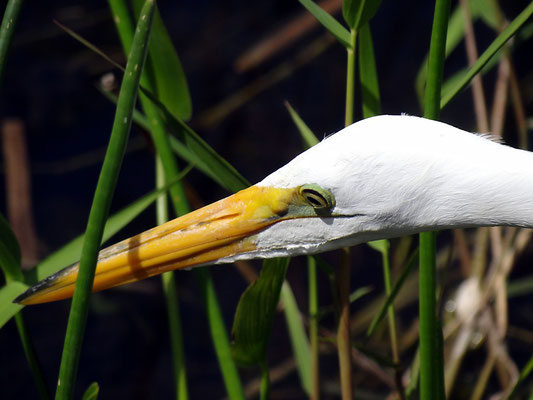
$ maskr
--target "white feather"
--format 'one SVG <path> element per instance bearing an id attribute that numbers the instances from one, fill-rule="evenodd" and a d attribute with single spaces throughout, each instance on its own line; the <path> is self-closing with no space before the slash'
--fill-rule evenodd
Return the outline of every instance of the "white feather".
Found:
<path id="1" fill-rule="evenodd" d="M 258 185 L 287 188 L 308 184 L 317 184 L 333 193 L 336 203 L 333 213 L 343 217 L 293 219 L 280 222 L 256 235 L 257 251 L 244 257 L 270 257 L 316 252 L 376 239 L 393 237 L 422 231 L 458 227 L 505 225 L 533 227 L 533 154 L 488 140 L 485 136 L 469 133 L 446 124 L 417 117 L 403 115 L 399 116 L 381 116 L 362 120 L 325 139 L 261 181 Z"/>

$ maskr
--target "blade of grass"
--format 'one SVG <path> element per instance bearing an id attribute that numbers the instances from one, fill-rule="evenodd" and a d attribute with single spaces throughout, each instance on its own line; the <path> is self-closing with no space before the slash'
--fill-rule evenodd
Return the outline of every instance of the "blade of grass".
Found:
<path id="1" fill-rule="evenodd" d="M 442 94 L 442 98 L 440 101 L 440 109 L 444 108 L 458 93 L 468 85 L 473 78 L 485 65 L 503 46 L 525 23 L 533 14 L 533 1 L 503 30 L 503 31 L 489 46 L 478 59 L 472 67 L 467 71 L 459 82 L 447 92 Z"/>
<path id="2" fill-rule="evenodd" d="M 84 239 L 84 235 L 80 235 L 47 257 L 34 268 L 26 273 L 26 282 L 30 284 L 36 283 L 63 268 L 78 261 Z M 102 238 L 102 244 L 122 229 L 152 204 L 160 194 L 166 192 L 172 183 L 160 189 L 150 192 L 111 216 L 107 219 Z M 182 179 L 191 168 L 188 168 L 183 170 L 178 179 Z"/>
<path id="3" fill-rule="evenodd" d="M 219 178 L 217 174 L 213 173 L 200 157 L 199 157 L 194 153 L 179 140 L 171 135 L 169 138 L 173 151 L 183 160 L 194 165 L 194 167 L 213 180 L 219 185 L 229 190 L 226 186 L 224 181 Z M 137 110 L 134 110 L 133 117 L 134 122 L 143 129 L 148 132 L 150 132 L 150 126 L 146 117 L 143 113 Z M 117 98 L 113 93 L 107 90 L 100 85 L 97 85 L 97 90 L 106 98 L 113 103 L 116 104 Z"/>
<path id="4" fill-rule="evenodd" d="M 311 374 L 311 358 L 309 341 L 306 335 L 300 312 L 290 285 L 285 281 L 281 290 L 281 300 L 284 307 L 284 313 L 289 332 L 292 347 L 298 368 L 298 372 L 301 384 L 308 396 L 311 392 L 312 387 Z"/>
<path id="5" fill-rule="evenodd" d="M 515 399 L 516 397 L 517 392 L 521 384 L 526 380 L 533 370 L 533 356 L 532 356 L 521 371 L 518 379 L 514 385 L 511 392 L 508 397 L 508 399 Z"/>
<path id="6" fill-rule="evenodd" d="M 216 353 L 228 395 L 232 399 L 239 399 L 244 398 L 242 386 L 237 370 L 230 355 L 229 342 L 213 282 L 209 271 L 203 268 L 194 271 L 203 295 L 209 325 Z M 150 61 L 147 65 L 147 70 L 141 78 L 142 84 L 146 91 L 142 91 L 140 99 L 150 124 L 155 146 L 162 163 L 167 181 L 178 175 L 178 168 L 176 160 L 173 155 L 165 129 L 165 125 L 159 113 L 162 109 L 165 119 L 174 121 L 178 119 L 152 94 L 155 86 L 153 79 L 153 64 L 158 62 L 150 55 Z M 118 0 L 110 0 L 109 3 L 114 14 L 121 22 L 117 27 L 124 47 L 127 51 L 129 44 L 126 40 L 128 36 L 124 35 L 124 31 L 132 29 L 132 24 L 121 23 L 128 20 L 129 16 L 128 11 L 123 2 Z M 183 215 L 190 211 L 186 196 L 182 185 L 175 184 L 170 190 L 170 198 L 177 215 Z"/>
<path id="7" fill-rule="evenodd" d="M 24 283 L 16 281 L 11 281 L 1 288 L 0 289 L 0 326 L 4 325 L 16 314 L 21 310 L 24 306 L 12 302 L 14 299 L 23 292 L 28 289 L 28 285 Z"/>
<path id="8" fill-rule="evenodd" d="M 131 126 L 133 109 L 135 105 L 140 78 L 147 52 L 152 18 L 155 5 L 154 0 L 148 0 L 145 4 L 137 27 L 120 92 L 114 123 L 108 148 L 96 189 L 90 213 L 80 262 L 79 273 L 75 287 L 63 350 L 56 394 L 56 399 L 69 399 L 73 396 L 83 337 L 87 316 L 98 251 L 100 244 L 106 219 L 117 179 Z"/>
<path id="9" fill-rule="evenodd" d="M 311 391 L 311 399 L 316 400 L 320 399 L 320 378 L 319 355 L 318 326 L 318 302 L 317 267 L 315 256 L 308 256 L 308 286 L 309 298 L 308 302 L 309 312 L 309 337 L 311 349 L 311 380 L 312 384 Z"/>
<path id="10" fill-rule="evenodd" d="M 17 240 L 7 220 L 0 214 L 0 268 L 3 271 L 7 285 L 13 283 L 24 282 L 24 276 L 21 269 L 21 251 Z M 20 308 L 14 307 L 10 304 L 6 305 L 7 310 L 1 310 L 14 313 L 16 326 L 26 358 L 31 370 L 39 393 L 42 399 L 48 399 L 49 395 L 46 386 L 41 366 L 21 312 Z"/>
<path id="11" fill-rule="evenodd" d="M 232 192 L 238 191 L 247 187 L 251 184 L 230 164 L 217 153 L 194 131 L 184 122 L 175 116 L 168 110 L 164 104 L 159 101 L 155 95 L 148 90 L 141 83 L 141 90 L 158 108 L 165 118 L 166 128 L 178 137 L 181 143 L 184 143 L 197 160 L 201 160 L 201 162 L 197 162 L 191 157 L 186 160 L 209 169 L 209 176 L 216 176 L 216 180 L 219 184 Z M 129 20 L 131 25 L 131 20 L 129 13 L 122 0 L 108 0 L 115 16 L 115 21 L 118 21 L 117 29 L 124 29 L 127 25 L 126 21 Z M 63 30 L 77 40 L 82 44 L 101 56 L 123 72 L 123 67 L 117 63 L 95 46 L 71 30 L 56 22 Z M 150 126 L 146 118 L 137 112 L 134 112 L 134 116 L 139 124 L 148 131 L 150 131 Z M 120 32 L 123 42 L 127 43 L 128 32 Z M 110 95 L 105 91 L 101 91 L 112 101 L 114 101 L 114 96 Z"/>
<path id="12" fill-rule="evenodd" d="M 98 398 L 99 392 L 99 386 L 97 382 L 92 382 L 86 390 L 83 395 L 82 400 L 95 400 Z"/>
<path id="13" fill-rule="evenodd" d="M 170 38 L 167 30 L 161 18 L 159 11 L 156 9 L 154 19 L 149 51 L 153 66 L 156 90 L 159 99 L 175 116 L 184 120 L 189 120 L 192 114 L 192 104 L 186 78 L 179 58 Z M 143 3 L 138 0 L 133 2 L 135 8 L 137 8 Z"/>
<path id="14" fill-rule="evenodd" d="M 266 352 L 273 319 L 279 300 L 288 265 L 290 259 L 284 258 L 282 259 L 271 259 L 265 260 L 258 279 L 248 286 L 241 296 L 235 313 L 232 331 L 232 339 L 231 352 L 234 359 L 240 364 L 249 366 L 254 365 L 266 366 L 267 362 Z"/>
<path id="15" fill-rule="evenodd" d="M 24 281 L 24 277 L 20 267 L 21 263 L 21 251 L 17 240 L 7 220 L 0 214 L 0 268 L 5 276 L 6 282 L 15 281 Z"/>
<path id="16" fill-rule="evenodd" d="M 445 396 L 442 357 L 439 353 L 439 342 L 442 332 L 437 318 L 436 301 L 436 236 L 434 232 L 427 232 L 419 234 L 420 260 L 419 287 L 420 341 L 420 394 L 423 399 L 433 398 L 437 400 L 444 400 Z M 428 63 L 428 70 L 426 88 L 424 117 L 437 120 L 440 114 L 441 85 L 444 67 L 446 39 L 450 6 L 450 0 L 436 0 Z"/>
<path id="17" fill-rule="evenodd" d="M 341 383 L 342 400 L 349 400 L 353 398 L 353 393 L 351 375 L 351 344 L 349 327 L 350 325 L 350 303 L 349 299 L 350 287 L 350 252 L 349 248 L 342 248 L 341 263 L 337 272 L 336 279 L 336 284 L 338 292 L 339 310 L 339 317 L 337 333 L 337 345 Z M 354 121 L 355 81 L 355 57 L 357 32 L 353 27 L 350 31 L 350 45 L 347 49 L 347 66 L 346 89 L 345 114 L 345 126 L 351 125 Z"/>
<path id="18" fill-rule="evenodd" d="M 358 30 L 367 23 L 376 13 L 382 0 L 344 0 L 342 10 L 344 19 L 350 28 Z"/>
<path id="19" fill-rule="evenodd" d="M 359 73 L 361 85 L 361 90 L 363 117 L 367 118 L 381 114 L 381 104 L 378 78 L 374 54 L 372 38 L 369 24 L 366 24 L 360 28 L 358 37 L 359 45 Z"/>
<path id="20" fill-rule="evenodd" d="M 24 352 L 33 375 L 41 399 L 49 399 L 50 397 L 42 371 L 42 366 L 37 356 L 26 325 L 21 312 L 20 312 L 15 315 L 15 321 Z"/>
<path id="21" fill-rule="evenodd" d="M 345 28 L 333 17 L 328 13 L 322 9 L 319 5 L 310 0 L 299 0 L 302 5 L 328 30 L 345 48 L 349 49 L 351 45 L 350 35 L 349 31 Z"/>
<path id="22" fill-rule="evenodd" d="M 7 61 L 7 54 L 9 50 L 14 32 L 23 2 L 23 0 L 9 0 L 6 6 L 0 29 L 0 85 L 3 80 L 3 78 Z"/>
<path id="23" fill-rule="evenodd" d="M 179 400 L 188 400 L 188 394 L 186 368 L 181 323 L 181 319 L 178 298 L 178 291 L 173 271 L 169 271 L 161 275 L 162 284 L 167 308 L 170 334 L 174 376 L 174 380 L 176 387 L 176 398 Z M 166 194 L 162 194 L 157 199 L 156 206 L 157 224 L 160 225 L 168 221 L 168 204 Z M 159 158 L 157 156 L 156 161 L 156 183 L 158 188 L 162 188 L 165 183 L 164 172 Z"/>
<path id="24" fill-rule="evenodd" d="M 319 141 L 316 136 L 298 114 L 290 104 L 290 103 L 286 101 L 285 106 L 289 112 L 290 116 L 297 127 L 299 131 L 304 142 L 306 148 L 309 148 L 319 143 Z"/>
<path id="25" fill-rule="evenodd" d="M 389 307 L 393 302 L 399 292 L 403 286 L 403 284 L 415 265 L 415 261 L 416 261 L 419 254 L 419 250 L 417 248 L 411 256 L 410 256 L 402 273 L 392 289 L 388 295 L 384 303 L 381 308 L 372 321 L 367 331 L 367 336 L 372 336 L 377 326 L 381 321 L 385 315 Z"/>
<path id="26" fill-rule="evenodd" d="M 244 399 L 244 393 L 237 369 L 231 355 L 229 340 L 218 301 L 212 277 L 208 272 L 207 267 L 196 269 L 197 278 L 200 283 L 200 287 L 203 293 L 203 297 L 206 307 L 207 317 L 209 326 L 217 357 L 225 383 L 229 399 Z"/>

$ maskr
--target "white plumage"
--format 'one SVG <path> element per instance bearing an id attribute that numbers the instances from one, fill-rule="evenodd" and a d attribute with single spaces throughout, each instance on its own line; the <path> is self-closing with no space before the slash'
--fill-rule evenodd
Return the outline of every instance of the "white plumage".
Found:
<path id="1" fill-rule="evenodd" d="M 327 138 L 264 179 L 258 186 L 292 187 L 308 183 L 315 183 L 332 192 L 337 203 L 332 213 L 340 216 L 320 219 L 293 219 L 279 222 L 257 235 L 257 255 L 277 256 L 317 252 L 376 239 L 394 237 L 429 230 L 478 226 L 508 225 L 533 227 L 533 154 L 503 145 L 485 135 L 472 134 L 443 123 L 422 118 L 402 115 L 398 116 L 382 116 L 366 119 L 354 124 Z"/>

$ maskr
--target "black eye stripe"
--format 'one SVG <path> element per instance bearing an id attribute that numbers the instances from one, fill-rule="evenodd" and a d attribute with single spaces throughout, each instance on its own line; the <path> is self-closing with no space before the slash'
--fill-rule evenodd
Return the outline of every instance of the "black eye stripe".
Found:
<path id="1" fill-rule="evenodd" d="M 329 209 L 334 206 L 334 200 L 330 192 L 325 190 L 321 188 L 316 185 L 305 185 L 301 188 L 300 192 L 302 196 L 310 206 L 317 210 Z"/>
<path id="2" fill-rule="evenodd" d="M 319 193 L 313 190 L 309 189 L 303 189 L 302 193 L 308 202 L 315 207 L 327 207 L 328 203 L 326 199 Z"/>

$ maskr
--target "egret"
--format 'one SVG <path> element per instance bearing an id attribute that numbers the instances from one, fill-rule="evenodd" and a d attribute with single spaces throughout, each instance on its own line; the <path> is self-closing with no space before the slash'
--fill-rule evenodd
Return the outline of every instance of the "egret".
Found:
<path id="1" fill-rule="evenodd" d="M 486 135 L 473 134 L 443 123 L 412 116 L 380 116 L 362 120 L 328 137 L 255 185 L 219 201 L 111 246 L 100 252 L 92 290 L 97 291 L 150 277 L 168 271 L 212 264 L 227 263 L 242 259 L 281 257 L 316 253 L 373 240 L 396 237 L 423 231 L 497 225 L 533 227 L 533 154 L 504 145 Z M 38 283 L 16 299 L 20 304 L 35 304 L 72 297 L 78 269 L 75 263 Z"/>

